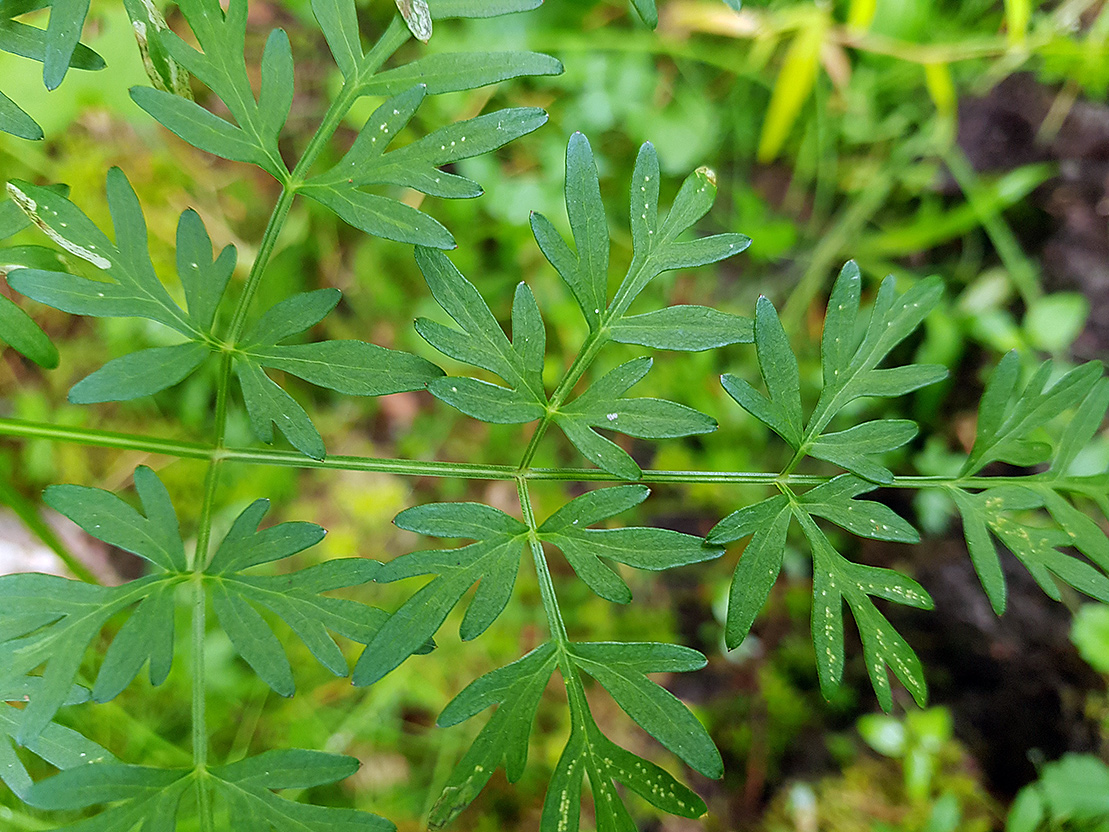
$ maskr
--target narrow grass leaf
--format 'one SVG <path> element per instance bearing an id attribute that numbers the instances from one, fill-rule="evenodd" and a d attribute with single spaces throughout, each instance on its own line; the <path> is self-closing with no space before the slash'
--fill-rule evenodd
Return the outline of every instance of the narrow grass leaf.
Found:
<path id="1" fill-rule="evenodd" d="M 789 44 L 779 73 L 775 81 L 761 131 L 756 158 L 763 163 L 771 162 L 778 156 L 800 114 L 801 110 L 813 87 L 819 70 L 820 53 L 824 45 L 828 23 L 827 14 L 822 10 L 814 10 L 807 23 L 798 30 Z"/>

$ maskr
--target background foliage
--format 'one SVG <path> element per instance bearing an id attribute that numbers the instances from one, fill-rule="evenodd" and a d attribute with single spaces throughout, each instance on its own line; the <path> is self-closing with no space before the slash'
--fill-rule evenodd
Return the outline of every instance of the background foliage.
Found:
<path id="1" fill-rule="evenodd" d="M 569 237 L 562 193 L 568 135 L 588 134 L 610 220 L 613 273 L 633 262 L 636 235 L 624 199 L 642 141 L 656 149 L 665 206 L 699 164 L 713 169 L 719 197 L 697 234 L 744 233 L 755 241 L 746 254 L 711 268 L 667 272 L 646 287 L 636 311 L 693 303 L 769 322 L 776 305 L 806 414 L 821 406 L 823 304 L 841 263 L 854 257 L 872 298 L 885 272 L 919 293 L 944 284 L 920 333 L 897 346 L 898 363 L 946 366 L 947 379 L 901 399 L 848 404 L 849 419 L 916 419 L 924 435 L 881 458 L 894 472 L 952 476 L 991 460 L 974 428 L 978 399 L 995 364 L 1026 380 L 1044 357 L 1054 358 L 1051 380 L 1105 352 L 1109 323 L 1104 168 L 1109 11 L 1100 3 L 751 3 L 744 7 L 664 1 L 653 33 L 624 2 L 557 2 L 526 14 L 481 21 L 438 21 L 428 45 L 406 44 L 404 58 L 480 49 L 535 50 L 561 59 L 566 72 L 427 97 L 411 117 L 416 136 L 501 108 L 543 108 L 550 122 L 491 155 L 441 160 L 486 191 L 480 200 L 427 199 L 398 181 L 392 194 L 458 238 L 450 261 L 478 287 L 494 319 L 517 326 L 515 285 L 525 277 L 546 322 L 547 359 L 533 385 L 553 389 L 590 327 L 532 239 L 533 210 Z M 1046 605 L 1025 574 L 991 564 L 986 500 L 925 491 L 885 491 L 882 498 L 931 537 L 925 548 L 834 537 L 856 561 L 908 570 L 938 603 L 935 615 L 886 614 L 922 656 L 937 711 L 918 712 L 899 689 L 892 717 L 873 717 L 865 648 L 849 628 L 843 686 L 833 691 L 819 674 L 808 628 L 813 585 L 802 537 L 785 543 L 781 579 L 739 650 L 726 651 L 750 625 L 725 620 L 730 577 L 742 547 L 674 572 L 619 571 L 636 603 L 614 608 L 560 562 L 555 573 L 573 640 L 685 643 L 710 657 L 705 671 L 658 676 L 702 721 L 723 755 L 725 779 L 687 778 L 711 810 L 706 828 L 1001 829 L 1014 799 L 1012 829 L 1052 823 L 1095 829 L 1109 812 L 1067 790 L 1069 782 L 1100 782 L 1106 712 L 1096 616 L 1082 610 L 1074 637 L 1090 670 L 1070 649 L 1067 610 Z M 107 64 L 82 51 L 60 87 L 63 64 L 0 54 L 0 88 L 32 116 L 47 138 L 37 144 L 0 134 L 3 179 L 62 183 L 96 226 L 112 228 L 103 172 L 121 196 L 128 180 L 144 209 L 153 266 L 160 275 L 177 273 L 178 215 L 195 207 L 219 249 L 234 243 L 244 264 L 254 259 L 283 159 L 296 158 L 351 66 L 334 67 L 308 4 L 251 3 L 246 33 L 247 68 L 260 66 L 270 28 L 285 28 L 298 71 L 284 135 L 254 169 L 212 158 L 160 129 L 124 91 L 149 83 L 125 8 L 95 0 L 83 39 Z M 324 778 L 298 780 L 284 796 L 362 809 L 419 829 L 481 726 L 438 715 L 472 681 L 541 645 L 546 625 L 534 576 L 521 569 L 514 602 L 476 645 L 458 641 L 466 604 L 446 614 L 434 659 L 408 661 L 370 687 L 352 691 L 317 650 L 279 630 L 290 670 L 258 684 L 226 601 L 207 640 L 213 742 L 236 783 L 236 761 L 271 748 L 305 747 L 352 755 L 363 764 L 341 787 Z M 294 203 L 255 302 L 263 310 L 298 292 L 326 306 L 325 286 L 344 290 L 342 302 L 310 332 L 314 344 L 368 341 L 435 361 L 453 378 L 476 372 L 456 355 L 445 358 L 419 337 L 459 319 L 432 296 L 407 244 L 365 236 L 325 209 L 325 200 Z M 330 532 L 314 546 L 286 553 L 299 568 L 355 555 L 385 561 L 427 546 L 428 520 L 397 513 L 420 504 L 473 501 L 513 512 L 512 483 L 227 465 L 219 490 L 216 541 L 264 495 L 274 502 L 267 522 L 312 520 Z M 20 299 L 62 351 L 59 359 L 42 340 L 21 345 L 49 374 L 6 350 L 0 368 L 5 416 L 204 442 L 217 369 L 205 364 L 177 387 L 113 405 L 77 406 L 97 398 L 94 370 L 139 348 L 171 350 L 165 329 L 141 318 L 81 319 Z M 469 419 L 418 391 L 365 402 L 284 374 L 281 384 L 311 412 L 312 424 L 288 440 L 311 456 L 324 436 L 330 453 L 514 465 L 531 428 Z M 701 353 L 654 352 L 648 394 L 709 413 L 721 427 L 683 442 L 621 441 L 637 465 L 676 470 L 782 471 L 795 452 L 716 384 L 719 375 L 775 391 L 762 350 L 728 344 Z M 201 514 L 201 461 L 32 439 L 4 442 L 2 499 L 47 547 L 80 551 L 86 568 L 108 583 L 143 573 L 137 561 L 37 519 L 38 494 L 53 483 L 86 483 L 126 495 L 136 465 L 155 469 L 181 519 Z M 89 718 L 61 716 L 120 759 L 170 767 L 189 765 L 188 675 L 174 671 L 160 687 L 119 679 L 91 661 L 105 681 Z M 491 829 L 534 827 L 571 726 L 565 701 L 541 699 L 528 765 L 514 787 L 498 772 L 461 823 Z M 657 526 L 701 537 L 731 511 L 766 498 L 764 486 L 704 482 L 653 485 L 651 500 L 621 515 L 621 525 Z M 618 716 L 615 702 L 599 694 L 589 704 L 611 739 L 676 771 L 681 766 Z M 342 153 L 385 96 L 401 91 L 382 87 L 350 109 L 320 167 L 342 166 Z M 412 587 L 380 580 L 348 595 L 389 611 L 403 606 Z M 1094 474 L 1109 464 L 1109 442 L 1101 435 L 1072 452 L 1072 471 Z M 53 821 L 3 792 L 3 821 L 16 829 L 52 828 Z M 532 486 L 536 514 L 545 519 L 578 493 L 552 481 Z M 569 442 L 545 442 L 533 464 L 578 467 L 581 458 Z M 642 348 L 614 343 L 599 357 L 595 378 L 643 355 Z M 250 446 L 259 420 L 232 408 L 227 444 Z M 388 4 L 358 5 L 363 32 L 384 32 L 394 11 Z M 980 531 L 975 563 L 990 595 L 985 602 L 961 544 L 960 524 Z M 676 830 L 685 822 L 632 802 L 638 822 Z M 125 637 L 128 618 L 108 618 L 100 649 Z M 1037 498 L 1065 525 L 1081 526 L 1047 490 Z M 41 232 L 18 229 L 5 245 L 42 245 Z M 1032 416 L 1055 442 L 1070 422 Z M 994 453 L 1015 474 L 1038 459 Z M 1008 492 L 1013 509 L 1028 512 L 1037 496 Z M 23 760 L 36 779 L 50 770 L 31 755 Z M 170 60 L 150 54 L 173 90 Z M 169 9 L 168 26 L 185 32 L 180 11 Z M 219 106 L 204 86 L 194 86 L 200 103 Z M 60 490 L 46 504 L 69 515 Z"/>

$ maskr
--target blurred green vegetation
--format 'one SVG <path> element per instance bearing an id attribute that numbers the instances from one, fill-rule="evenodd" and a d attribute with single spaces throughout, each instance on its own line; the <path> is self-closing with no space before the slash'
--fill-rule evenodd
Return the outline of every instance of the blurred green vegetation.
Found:
<path id="1" fill-rule="evenodd" d="M 1016 346 L 1031 363 L 1046 352 L 1068 367 L 1077 340 L 1084 357 L 1105 353 L 1108 327 L 1082 285 L 1055 286 L 1046 281 L 1042 247 L 1055 221 L 1043 204 L 1066 159 L 1050 151 L 1078 105 L 1109 111 L 1109 4 L 1095 0 L 883 0 L 750 2 L 738 13 L 712 0 L 661 0 L 658 32 L 646 30 L 623 0 L 552 0 L 535 13 L 479 22 L 441 21 L 425 51 L 526 48 L 547 51 L 565 62 L 565 75 L 428 100 L 407 136 L 498 106 L 542 106 L 551 123 L 495 155 L 461 162 L 458 171 L 486 185 L 480 200 L 424 202 L 461 242 L 451 257 L 506 321 L 515 282 L 527 280 L 546 316 L 551 380 L 569 363 L 585 331 L 574 302 L 535 246 L 527 222 L 533 209 L 566 226 L 561 184 L 566 136 L 583 130 L 597 153 L 603 197 L 614 212 L 614 275 L 631 259 L 625 188 L 639 143 L 652 140 L 663 164 L 665 203 L 688 171 L 705 163 L 716 171 L 720 195 L 701 232 L 740 231 L 755 239 L 748 256 L 712 271 L 670 272 L 653 283 L 639 304 L 694 302 L 749 316 L 760 292 L 777 302 L 800 358 L 803 396 L 815 397 L 822 295 L 843 260 L 856 257 L 871 288 L 888 271 L 907 283 L 938 272 L 948 285 L 946 299 L 909 350 L 953 369 L 950 382 L 899 402 L 859 402 L 854 416 L 907 415 L 926 425 L 933 438 L 890 461 L 898 472 L 945 473 L 951 450 L 965 446 L 982 369 Z M 729 773 L 721 784 L 690 778 L 711 807 L 703 826 L 655 820 L 644 802 L 634 804 L 644 829 L 895 830 L 999 830 L 1010 795 L 993 794 L 966 750 L 954 742 L 947 710 L 887 719 L 882 730 L 902 734 L 900 750 L 876 745 L 875 723 L 860 722 L 862 737 L 886 757 L 866 752 L 852 726 L 875 707 L 857 648 L 838 698 L 822 700 L 810 654 L 807 560 L 793 557 L 749 641 L 730 655 L 722 650 L 722 604 L 736 548 L 718 565 L 698 565 L 664 577 L 626 570 L 636 602 L 618 610 L 592 595 L 562 563 L 555 575 L 574 637 L 685 642 L 709 655 L 709 669 L 672 687 L 703 718 L 723 752 Z M 371 809 L 415 831 L 477 726 L 435 729 L 436 714 L 467 682 L 537 645 L 544 626 L 534 579 L 524 570 L 515 603 L 481 641 L 463 648 L 449 620 L 433 658 L 416 657 L 367 691 L 328 676 L 291 640 L 299 694 L 287 702 L 270 695 L 216 635 L 210 642 L 214 744 L 230 760 L 271 746 L 302 745 L 358 755 L 365 765 L 340 794 L 317 797 Z M 59 90 L 47 94 L 32 63 L 0 54 L 5 89 L 43 125 L 48 139 L 36 145 L 0 134 L 0 175 L 64 184 L 93 220 L 107 220 L 102 177 L 110 165 L 122 165 L 145 206 L 156 268 L 170 276 L 176 217 L 190 205 L 201 213 L 217 245 L 236 244 L 243 278 L 275 194 L 273 183 L 252 170 L 205 156 L 156 127 L 126 96 L 126 87 L 146 81 L 123 8 L 113 0 L 94 0 L 86 42 L 109 61 L 102 73 L 72 73 Z M 316 205 L 296 203 L 258 297 L 258 309 L 292 292 L 337 285 L 345 297 L 322 334 L 404 348 L 459 371 L 415 336 L 414 317 L 441 317 L 405 245 L 364 237 Z M 390 524 L 399 509 L 435 499 L 471 499 L 507 507 L 516 499 L 508 484 L 226 466 L 217 525 L 224 528 L 252 498 L 269 496 L 277 519 L 309 519 L 331 530 L 325 542 L 302 559 L 357 554 L 385 560 L 429 543 Z M 148 322 L 79 320 L 25 301 L 21 303 L 61 347 L 60 369 L 44 374 L 7 349 L 0 360 L 0 411 L 11 417 L 193 439 L 206 436 L 214 378 L 204 373 L 151 398 L 88 409 L 66 403 L 67 388 L 102 362 L 163 337 Z M 530 428 L 478 424 L 416 392 L 368 402 L 341 398 L 288 378 L 287 387 L 311 409 L 331 453 L 512 463 Z M 717 434 L 631 449 L 643 464 L 670 469 L 771 471 L 788 460 L 784 445 L 726 400 L 716 380 L 722 372 L 756 375 L 751 349 L 740 347 L 658 358 L 648 394 L 679 400 L 720 420 Z M 185 519 L 200 511 L 202 464 L 35 440 L 0 445 L 17 491 L 32 501 L 47 483 L 74 482 L 118 489 L 139 462 L 157 468 Z M 127 761 L 187 762 L 189 679 L 178 671 L 159 689 L 138 682 L 113 703 L 88 708 L 81 728 Z M 544 785 L 569 727 L 561 692 L 552 687 L 541 708 L 529 769 L 514 788 L 498 773 L 464 820 L 473 831 L 535 828 Z M 290 128 L 309 136 L 338 80 L 305 0 L 282 4 L 252 0 L 253 53 L 271 26 L 288 28 L 299 71 Z M 1048 104 L 1026 147 L 986 166 L 967 129 L 969 103 L 1016 79 L 1040 92 Z M 639 519 L 702 535 L 723 513 L 766 496 L 755 486 L 657 487 Z M 619 719 L 600 691 L 594 709 L 616 740 L 671 767 L 676 762 Z M 48 826 L 2 793 L 0 829 L 42 829 Z M 942 537 L 950 519 L 924 495 L 914 505 L 925 531 Z M 582 465 L 576 450 L 555 441 L 542 446 L 536 466 Z M 332 163 L 379 100 L 365 99 L 323 164 Z M 387 584 L 363 590 L 377 606 L 394 609 L 412 588 Z M 360 4 L 364 31 L 382 30 L 393 3 Z M 539 514 L 550 513 L 565 495 L 552 483 L 533 490 Z M 244 413 L 235 409 L 228 433 L 232 446 L 252 443 Z M 1105 622 L 1085 617 L 1079 647 L 1104 636 Z M 914 753 L 932 760 L 924 785 L 908 772 Z M 630 348 L 611 348 L 598 372 L 638 354 Z M 1105 468 L 1109 442 L 1102 441 L 1081 464 Z M 931 714 L 944 724 L 933 737 L 919 727 Z M 32 228 L 9 242 L 41 243 Z"/>

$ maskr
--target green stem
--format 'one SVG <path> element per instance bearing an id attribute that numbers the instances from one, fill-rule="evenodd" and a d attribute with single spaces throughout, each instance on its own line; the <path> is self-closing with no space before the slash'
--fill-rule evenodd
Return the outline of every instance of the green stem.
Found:
<path id="1" fill-rule="evenodd" d="M 214 832 L 214 820 L 209 781 L 206 775 L 208 755 L 209 735 L 206 714 L 205 640 L 206 630 L 206 595 L 203 581 L 198 574 L 192 585 L 192 651 L 191 655 L 192 671 L 192 727 L 193 765 L 196 776 L 195 785 L 201 832 Z"/>
<path id="2" fill-rule="evenodd" d="M 529 530 L 529 543 L 535 565 L 543 606 L 551 632 L 561 652 L 569 641 L 567 633 L 555 592 L 553 582 L 543 550 L 537 535 L 538 527 L 531 502 L 526 477 L 520 476 L 515 479 L 523 519 Z"/>

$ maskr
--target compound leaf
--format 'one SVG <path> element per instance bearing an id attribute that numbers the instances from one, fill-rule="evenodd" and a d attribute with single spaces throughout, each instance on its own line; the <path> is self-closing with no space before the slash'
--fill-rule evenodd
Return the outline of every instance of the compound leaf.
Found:
<path id="1" fill-rule="evenodd" d="M 858 320 L 861 279 L 857 265 L 848 261 L 835 282 L 829 301 L 822 344 L 823 389 L 806 429 L 805 438 L 811 440 L 818 436 L 844 405 L 860 397 L 901 395 L 944 378 L 947 370 L 937 365 L 914 365 L 880 370 L 876 367 L 892 350 L 915 330 L 938 302 L 942 294 L 942 280 L 934 277 L 917 282 L 905 293 L 897 295 L 894 277 L 890 276 L 882 281 L 864 332 L 859 336 Z"/>
<path id="2" fill-rule="evenodd" d="M 785 496 L 777 495 L 766 500 L 733 513 L 716 525 L 707 538 L 711 542 L 729 542 L 753 534 L 752 540 L 747 544 L 734 571 L 730 586 L 724 642 L 729 649 L 735 649 L 746 638 L 755 619 L 765 603 L 782 567 L 790 519 L 789 504 Z"/>
<path id="3" fill-rule="evenodd" d="M 911 648 L 874 606 L 869 597 L 874 596 L 923 609 L 932 609 L 931 597 L 914 581 L 896 571 L 852 563 L 838 553 L 808 513 L 798 505 L 793 510 L 813 550 L 813 592 L 812 633 L 821 688 L 826 698 L 830 698 L 841 681 L 845 657 L 842 603 L 846 600 L 854 616 L 862 639 L 868 672 L 880 705 L 888 712 L 892 707 L 892 697 L 886 667 L 890 667 L 922 707 L 926 700 L 927 691 L 920 662 Z"/>
<path id="4" fill-rule="evenodd" d="M 69 518 L 92 536 L 139 556 L 166 572 L 181 573 L 186 571 L 186 560 L 177 517 L 165 487 L 155 473 L 147 466 L 138 466 L 134 473 L 134 484 L 146 513 L 145 517 L 113 494 L 102 489 L 75 485 L 50 486 L 44 493 L 44 503 Z"/>
<path id="5" fill-rule="evenodd" d="M 571 734 L 550 781 L 542 813 L 541 828 L 577 832 L 580 828 L 580 808 L 583 776 L 588 776 L 590 781 L 597 829 L 615 832 L 634 832 L 636 827 L 614 785 L 619 782 L 662 810 L 681 817 L 696 818 L 706 813 L 705 804 L 699 797 L 662 768 L 616 745 L 602 735 L 587 711 L 574 721 Z"/>
<path id="6" fill-rule="evenodd" d="M 211 333 L 216 312 L 236 265 L 237 255 L 235 248 L 230 245 L 224 247 L 213 261 L 211 240 L 201 218 L 190 208 L 182 213 L 178 222 L 176 238 L 176 267 L 184 291 L 190 316 L 204 332 Z"/>
<path id="7" fill-rule="evenodd" d="M 620 365 L 596 381 L 576 399 L 561 407 L 554 415 L 554 420 L 585 456 L 605 470 L 628 479 L 639 479 L 639 466 L 622 450 L 598 436 L 592 428 L 600 427 L 640 438 L 672 438 L 712 432 L 717 425 L 714 419 L 691 408 L 665 400 L 650 398 L 624 399 L 623 394 L 646 375 L 652 364 L 651 358 L 639 358 Z M 598 439 L 608 444 L 600 445 Z"/>
<path id="8" fill-rule="evenodd" d="M 1104 544 L 1090 540 L 1088 527 L 1080 525 L 1074 536 L 1057 528 L 1030 525 L 1013 518 L 1009 512 L 1030 510 L 1044 506 L 1044 494 L 1019 486 L 997 486 L 973 495 L 956 487 L 948 491 L 960 512 L 971 558 L 995 611 L 999 614 L 1004 611 L 1006 602 L 1005 583 L 996 551 L 987 530 L 1003 544 L 1029 571 L 1046 594 L 1057 601 L 1060 597 L 1053 575 L 1078 591 L 1109 604 L 1109 578 L 1085 561 L 1059 551 L 1057 547 L 1084 543 L 1083 553 L 1092 552 L 1095 559 L 1104 556 Z M 1059 511 L 1059 503 L 1054 502 L 1054 511 Z"/>
<path id="9" fill-rule="evenodd" d="M 92 692 L 92 700 L 103 703 L 114 699 L 137 677 L 143 666 L 149 664 L 150 683 L 156 686 L 165 681 L 172 666 L 174 651 L 174 584 L 164 583 L 154 588 L 139 604 L 119 631 L 106 652 Z"/>
<path id="10" fill-rule="evenodd" d="M 256 164 L 283 182 L 289 175 L 277 146 L 278 137 L 289 111 L 293 93 L 292 62 L 287 36 L 279 29 L 270 34 L 262 60 L 260 98 L 256 100 L 248 77 L 244 54 L 247 13 L 247 0 L 234 0 L 225 13 L 215 0 L 182 0 L 180 7 L 200 46 L 199 52 L 169 30 L 160 33 L 160 40 L 170 57 L 213 90 L 225 104 L 237 123 L 237 127 L 213 115 L 195 103 L 162 91 L 149 88 L 132 88 L 132 99 L 163 125 L 197 147 L 227 158 Z"/>
<path id="11" fill-rule="evenodd" d="M 975 443 L 962 469 L 962 475 L 973 474 L 995 459 L 1019 465 L 1035 464 L 1044 461 L 1050 454 L 1050 446 L 1032 439 L 1033 433 L 1047 422 L 1070 408 L 1079 406 L 1103 376 L 1103 365 L 1098 361 L 1090 361 L 1069 371 L 1050 387 L 1046 386 L 1052 372 L 1052 361 L 1045 361 L 1036 371 L 1021 391 L 1017 391 L 1020 369 L 1019 357 L 1012 350 L 999 363 L 986 386 L 980 405 Z M 1068 456 L 1076 452 L 1074 445 L 1065 445 Z M 1086 430 L 1093 417 L 1088 415 L 1081 426 Z"/>
<path id="12" fill-rule="evenodd" d="M 403 243 L 445 249 L 455 248 L 456 244 L 450 232 L 433 218 L 397 200 L 361 191 L 351 183 L 345 182 L 336 184 L 322 185 L 308 183 L 301 187 L 300 192 L 332 210 L 347 223 L 369 234 Z"/>
<path id="13" fill-rule="evenodd" d="M 896 420 L 890 419 L 865 422 L 843 431 L 822 434 L 808 449 L 811 456 L 834 463 L 863 478 L 886 484 L 893 483 L 893 475 L 889 470 L 872 460 L 870 456 L 899 448 L 911 440 L 917 435 L 917 425 L 909 420 Z"/>
<path id="14" fill-rule="evenodd" d="M 33 222 L 64 250 L 93 264 L 112 279 L 113 283 L 91 281 L 58 272 L 23 269 L 10 275 L 9 284 L 18 291 L 38 301 L 70 313 L 97 316 L 136 316 L 155 320 L 193 339 L 198 333 L 197 327 L 173 301 L 154 273 L 147 248 L 147 231 L 138 199 L 120 168 L 112 168 L 107 175 L 107 193 L 117 242 L 113 244 L 73 203 L 53 190 L 17 180 L 8 183 L 8 193 Z"/>
<path id="15" fill-rule="evenodd" d="M 360 764 L 356 758 L 309 750 L 275 750 L 234 763 L 209 769 L 216 792 L 226 805 L 232 827 L 253 832 L 359 832 L 393 832 L 395 826 L 384 818 L 352 809 L 316 806 L 297 803 L 280 797 L 271 791 L 292 788 L 301 789 L 330 784 L 346 778 L 358 770 Z"/>
<path id="16" fill-rule="evenodd" d="M 853 499 L 859 495 L 874 490 L 875 484 L 845 473 L 824 484 L 811 489 L 800 496 L 799 503 L 807 513 L 824 518 L 859 536 L 873 539 L 915 544 L 920 540 L 918 532 L 907 522 L 886 505 L 872 501 Z"/>
<path id="17" fill-rule="evenodd" d="M 528 754 L 528 742 L 539 701 L 558 660 L 554 643 L 547 642 L 516 661 L 484 675 L 470 684 L 446 706 L 436 723 L 443 728 L 459 724 L 494 704 L 498 707 L 453 771 L 431 811 L 428 823 L 430 829 L 437 830 L 452 822 L 479 794 L 497 768 L 504 764 L 509 782 L 516 782 L 524 771 Z"/>
<path id="18" fill-rule="evenodd" d="M 379 562 L 357 558 L 332 560 L 287 574 L 272 576 L 245 575 L 241 572 L 256 566 L 288 558 L 322 541 L 325 531 L 313 523 L 287 522 L 261 530 L 257 528 L 268 509 L 268 500 L 257 500 L 241 513 L 217 549 L 205 572 L 216 613 L 235 648 L 269 686 L 286 697 L 294 692 L 292 672 L 281 643 L 255 607 L 262 607 L 282 619 L 298 636 L 322 665 L 339 677 L 350 673 L 345 657 L 327 631 L 331 630 L 364 645 L 371 640 L 387 616 L 383 611 L 349 600 L 321 595 L 332 590 L 361 585 L 373 581 L 380 568 Z"/>
<path id="19" fill-rule="evenodd" d="M 322 438 L 305 411 L 293 398 L 267 376 L 258 364 L 238 357 L 234 363 L 235 373 L 239 379 L 244 401 L 254 434 L 260 440 L 268 444 L 273 442 L 273 425 L 275 424 L 297 450 L 313 459 L 324 459 L 325 449 Z"/>
<path id="20" fill-rule="evenodd" d="M 93 817 L 64 828 L 77 832 L 117 832 L 131 829 L 141 821 L 145 832 L 173 832 L 176 828 L 176 815 L 179 804 L 186 791 L 193 783 L 193 771 L 183 769 L 164 769 L 111 762 L 101 762 L 70 768 L 35 784 L 28 793 L 27 802 L 37 808 L 58 811 L 84 809 L 100 804 L 111 803 L 116 804 Z"/>
<path id="21" fill-rule="evenodd" d="M 348 395 L 375 396 L 424 388 L 428 381 L 443 374 L 439 369 L 422 358 L 403 352 L 356 340 L 331 340 L 309 344 L 254 347 L 243 351 L 251 360 L 262 366 L 287 372 L 313 384 Z"/>
<path id="22" fill-rule="evenodd" d="M 44 667 L 40 682 L 28 695 L 29 702 L 22 712 L 16 739 L 22 746 L 45 731 L 57 712 L 69 699 L 86 650 L 112 616 L 147 597 L 166 581 L 165 575 L 150 576 L 116 587 L 103 587 L 38 573 L 21 573 L 0 577 L 0 600 L 5 610 L 5 621 L 0 633 L 0 686 L 7 688 L 17 684 L 40 665 Z"/>
<path id="23" fill-rule="evenodd" d="M 513 341 L 509 341 L 478 291 L 454 266 L 445 255 L 432 249 L 417 247 L 416 258 L 435 299 L 462 330 L 447 327 L 424 318 L 416 319 L 416 329 L 429 344 L 450 357 L 495 373 L 509 383 L 509 388 L 474 379 L 445 377 L 432 380 L 427 387 L 437 398 L 476 418 L 497 423 L 520 423 L 534 420 L 545 414 L 547 401 L 542 375 L 545 346 L 545 332 L 538 307 L 530 290 L 523 282 L 517 286 L 513 307 Z"/>
<path id="24" fill-rule="evenodd" d="M 23 139 L 34 141 L 42 140 L 44 136 L 42 129 L 32 117 L 28 114 L 6 95 L 0 92 L 0 130 Z"/>
<path id="25" fill-rule="evenodd" d="M 485 631 L 505 608 L 513 590 L 527 528 L 523 523 L 490 507 L 469 503 L 454 503 L 419 507 L 400 512 L 394 521 L 399 527 L 436 536 L 461 534 L 474 535 L 475 543 L 454 550 L 429 550 L 411 553 L 395 559 L 383 567 L 376 577 L 377 582 L 389 582 L 427 574 L 438 576 L 408 599 L 385 623 L 360 657 L 353 676 L 355 685 L 371 685 L 394 669 L 431 639 L 451 610 L 474 583 L 480 583 L 460 626 L 462 640 L 471 640 Z"/>
<path id="26" fill-rule="evenodd" d="M 723 764 L 720 755 L 705 729 L 683 703 L 659 685 L 646 678 L 645 674 L 655 672 L 681 672 L 701 669 L 706 663 L 704 656 L 694 650 L 676 645 L 653 643 L 576 643 L 571 646 L 571 659 L 575 665 L 601 683 L 619 705 L 633 720 L 694 769 L 705 776 L 716 779 L 723 777 Z"/>
<path id="27" fill-rule="evenodd" d="M 364 55 L 361 44 L 356 8 L 353 0 L 312 0 L 311 6 L 314 16 L 319 24 L 338 67 L 345 78 L 350 81 L 356 77 Z"/>
<path id="28" fill-rule="evenodd" d="M 72 729 L 50 722 L 38 736 L 28 740 L 25 745 L 28 750 L 57 768 L 64 770 L 87 764 L 114 760 L 110 752 Z M 14 748 L 23 714 L 21 710 L 8 704 L 0 704 L 0 780 L 25 802 L 33 782 Z M 0 699 L 4 702 L 24 702 L 31 698 L 40 680 L 28 677 L 24 686 L 0 691 Z M 86 691 L 77 688 L 85 696 L 78 698 L 71 697 L 65 704 L 76 704 L 88 696 Z"/>
<path id="29" fill-rule="evenodd" d="M 615 529 L 586 529 L 588 525 L 634 506 L 646 498 L 649 489 L 639 486 L 617 486 L 587 493 L 571 501 L 538 528 L 538 538 L 560 548 L 580 578 L 601 597 L 616 603 L 629 603 L 632 593 L 619 575 L 601 562 L 602 558 L 646 570 L 659 571 L 715 558 L 722 554 L 722 549 L 704 543 L 700 538 L 670 530 L 642 527 Z"/>
<path id="30" fill-rule="evenodd" d="M 427 0 L 434 19 L 463 18 L 486 18 L 533 10 L 542 5 L 542 0 Z"/>

